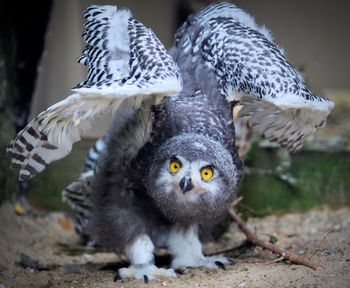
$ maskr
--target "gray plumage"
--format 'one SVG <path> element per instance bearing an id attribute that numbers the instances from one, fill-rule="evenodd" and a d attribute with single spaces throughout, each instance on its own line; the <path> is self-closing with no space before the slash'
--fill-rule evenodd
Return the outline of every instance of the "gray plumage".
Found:
<path id="1" fill-rule="evenodd" d="M 85 173 L 91 171 L 95 171 L 99 157 L 104 153 L 106 147 L 106 143 L 107 139 L 104 138 L 106 137 L 101 137 L 103 138 L 98 139 L 95 144 L 88 152 L 88 154 L 85 161 L 84 168 L 83 172 Z"/>
<path id="2" fill-rule="evenodd" d="M 125 128 L 116 132 L 112 130 L 106 152 L 92 184 L 94 208 L 92 227 L 92 232 L 97 238 L 98 243 L 113 250 L 118 247 L 121 251 L 139 235 L 145 233 L 157 238 L 157 231 L 169 230 L 173 224 L 185 226 L 218 221 L 224 214 L 229 203 L 234 198 L 238 183 L 242 173 L 242 165 L 235 152 L 234 139 L 234 130 L 230 105 L 225 98 L 221 98 L 215 107 L 211 103 L 210 99 L 198 91 L 193 95 L 182 93 L 177 96 L 167 98 L 160 104 L 153 108 L 153 114 L 154 120 L 149 141 L 141 146 L 135 145 L 137 150 L 125 154 L 125 143 L 139 142 L 138 138 L 143 138 L 141 127 L 144 124 L 137 119 L 141 116 L 136 114 L 134 118 L 127 123 Z M 166 183 L 156 184 L 160 176 L 160 170 L 167 171 L 163 168 L 167 161 L 177 155 L 181 156 L 190 161 L 205 160 L 218 169 L 223 182 L 219 193 L 215 199 L 208 193 L 203 193 L 197 201 L 191 203 L 179 198 L 175 191 L 168 193 L 164 192 Z"/>

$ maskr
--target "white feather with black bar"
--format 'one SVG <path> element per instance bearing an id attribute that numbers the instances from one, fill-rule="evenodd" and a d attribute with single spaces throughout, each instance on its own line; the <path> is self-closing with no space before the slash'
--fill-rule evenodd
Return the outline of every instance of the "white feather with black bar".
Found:
<path id="1" fill-rule="evenodd" d="M 131 13 L 127 10 L 118 9 L 114 6 L 90 6 L 84 14 L 86 21 L 83 37 L 86 43 L 86 47 L 83 51 L 82 56 L 76 61 L 88 66 L 88 73 L 87 80 L 79 84 L 72 90 L 76 93 L 57 103 L 40 114 L 27 125 L 10 144 L 7 150 L 12 159 L 12 167 L 19 168 L 20 180 L 29 179 L 46 168 L 48 164 L 65 156 L 70 153 L 73 143 L 79 141 L 83 132 L 88 130 L 96 117 L 116 111 L 121 105 L 138 109 L 143 101 L 150 97 L 160 98 L 179 93 L 182 89 L 182 80 L 177 66 L 153 32 L 131 16 Z"/>
<path id="2" fill-rule="evenodd" d="M 204 92 L 215 97 L 219 93 L 231 101 L 240 101 L 244 106 L 239 115 L 249 117 L 249 125 L 272 141 L 276 142 L 292 151 L 300 149 L 307 136 L 324 126 L 327 118 L 335 104 L 325 97 L 317 96 L 310 91 L 299 72 L 289 63 L 284 55 L 284 51 L 272 42 L 272 37 L 265 27 L 257 25 L 252 17 L 242 10 L 231 4 L 221 3 L 201 10 L 189 18 L 176 34 L 175 45 L 171 51 L 174 58 L 179 65 L 183 75 L 193 75 L 193 77 L 183 76 L 186 81 L 197 83 Z M 211 79 L 216 78 L 216 83 Z"/>

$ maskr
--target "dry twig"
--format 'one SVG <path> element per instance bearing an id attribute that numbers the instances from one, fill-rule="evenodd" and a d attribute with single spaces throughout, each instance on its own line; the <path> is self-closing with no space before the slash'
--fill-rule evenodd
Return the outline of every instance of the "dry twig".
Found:
<path id="1" fill-rule="evenodd" d="M 245 223 L 237 214 L 232 208 L 242 200 L 242 196 L 233 202 L 232 206 L 229 210 L 229 213 L 233 220 L 237 223 L 239 228 L 245 235 L 248 241 L 253 244 L 261 247 L 276 254 L 280 255 L 285 259 L 297 264 L 303 265 L 317 271 L 317 266 L 308 259 L 304 257 L 295 254 L 291 251 L 287 251 L 283 249 L 279 246 L 260 239 L 247 227 Z"/>
<path id="2" fill-rule="evenodd" d="M 317 247 L 314 252 L 310 257 L 311 260 L 316 254 L 316 253 L 320 251 L 320 248 L 323 243 L 329 235 L 330 234 L 334 232 L 334 229 L 330 229 L 332 230 L 327 231 L 324 235 L 319 242 L 319 245 L 318 243 Z"/>

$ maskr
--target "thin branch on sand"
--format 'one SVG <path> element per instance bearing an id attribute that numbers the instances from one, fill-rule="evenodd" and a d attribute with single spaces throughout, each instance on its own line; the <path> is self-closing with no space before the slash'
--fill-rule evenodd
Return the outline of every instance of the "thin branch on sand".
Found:
<path id="1" fill-rule="evenodd" d="M 232 207 L 228 211 L 232 219 L 237 223 L 240 230 L 246 235 L 247 241 L 251 243 L 256 246 L 259 246 L 267 250 L 277 254 L 281 256 L 279 259 L 280 261 L 283 256 L 283 259 L 288 260 L 294 263 L 306 266 L 316 271 L 318 266 L 310 261 L 310 260 L 302 256 L 297 255 L 291 251 L 286 250 L 275 244 L 272 244 L 268 242 L 258 238 L 257 235 L 250 230 L 245 223 L 238 215 L 234 210 L 233 207 L 237 205 L 243 198 L 239 197 L 232 203 Z"/>

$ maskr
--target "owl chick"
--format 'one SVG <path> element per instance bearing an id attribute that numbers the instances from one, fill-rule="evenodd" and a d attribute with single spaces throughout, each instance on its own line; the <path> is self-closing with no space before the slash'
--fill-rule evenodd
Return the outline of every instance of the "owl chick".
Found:
<path id="1" fill-rule="evenodd" d="M 314 95 L 305 84 L 301 76 L 288 62 L 280 48 L 272 42 L 272 37 L 265 28 L 257 25 L 249 15 L 232 4 L 223 3 L 210 6 L 190 16 L 176 33 L 174 45 L 169 55 L 154 34 L 131 16 L 130 12 L 110 6 L 91 6 L 85 13 L 86 20 L 84 38 L 87 45 L 79 62 L 89 67 L 88 79 L 76 87 L 75 94 L 49 108 L 32 121 L 16 138 L 8 149 L 14 166 L 20 168 L 20 177 L 25 180 L 40 172 L 51 162 L 61 158 L 69 153 L 73 143 L 79 140 L 80 134 L 97 114 L 116 111 L 114 122 L 105 138 L 96 161 L 88 162 L 90 168 L 75 182 L 68 186 L 63 195 L 70 205 L 78 211 L 78 232 L 87 236 L 109 251 L 125 253 L 130 262 L 130 267 L 118 269 L 118 277 L 149 280 L 161 276 L 175 276 L 175 269 L 182 267 L 198 267 L 217 268 L 228 262 L 224 256 L 204 257 L 199 237 L 201 227 L 208 227 L 221 220 L 234 197 L 244 170 L 235 147 L 235 133 L 231 108 L 238 102 L 244 105 L 239 115 L 247 117 L 250 125 L 269 139 L 292 151 L 298 150 L 308 135 L 323 126 L 334 104 L 326 98 Z M 166 246 L 173 256 L 170 269 L 159 268 L 154 265 L 154 249 Z"/>
<path id="2" fill-rule="evenodd" d="M 90 194 L 92 205 L 90 224 L 87 229 L 98 244 L 110 250 L 125 253 L 132 266 L 118 270 L 121 278 L 130 277 L 153 279 L 158 276 L 175 276 L 174 269 L 185 267 L 202 267 L 214 268 L 228 262 L 223 256 L 207 257 L 203 256 L 199 234 L 200 227 L 216 223 L 225 215 L 228 206 L 235 196 L 238 184 L 242 174 L 242 165 L 237 156 L 234 146 L 234 130 L 230 105 L 225 98 L 221 98 L 215 106 L 211 105 L 211 99 L 199 91 L 192 95 L 186 93 L 167 98 L 161 103 L 153 107 L 153 123 L 146 131 L 151 136 L 146 136 L 142 120 L 149 115 L 148 109 L 142 109 L 136 113 L 119 129 L 112 129 L 109 133 L 105 151 L 101 156 L 98 166 L 90 185 Z M 168 247 L 173 257 L 171 265 L 172 269 L 161 269 L 154 266 L 154 249 L 158 247 Z M 140 149 L 138 142 L 144 142 Z"/>

